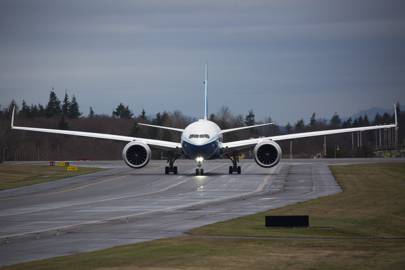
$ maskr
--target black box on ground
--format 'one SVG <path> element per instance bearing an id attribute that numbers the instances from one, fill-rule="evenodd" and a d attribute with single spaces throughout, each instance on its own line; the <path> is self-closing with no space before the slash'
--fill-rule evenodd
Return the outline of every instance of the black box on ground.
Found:
<path id="1" fill-rule="evenodd" d="M 309 225 L 309 216 L 307 215 L 301 215 L 299 216 L 266 216 L 265 219 L 265 223 L 266 227 L 308 227 Z"/>

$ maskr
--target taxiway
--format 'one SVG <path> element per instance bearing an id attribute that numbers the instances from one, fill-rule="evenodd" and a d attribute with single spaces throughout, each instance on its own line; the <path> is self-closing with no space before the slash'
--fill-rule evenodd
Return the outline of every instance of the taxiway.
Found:
<path id="1" fill-rule="evenodd" d="M 80 162 L 79 165 L 103 167 L 108 169 L 101 172 L 0 192 L 0 266 L 33 260 L 78 253 L 127 244 L 180 235 L 193 228 L 216 222 L 250 214 L 340 192 L 340 188 L 335 181 L 327 165 L 331 163 L 344 163 L 344 161 L 300 160 L 282 162 L 276 167 L 269 169 L 260 168 L 254 161 L 242 161 L 242 175 L 227 175 L 229 161 L 209 161 L 204 164 L 206 176 L 194 176 L 195 162 L 179 160 L 175 163 L 179 168 L 179 175 L 166 175 L 162 173 L 165 165 L 164 161 L 153 161 L 143 170 L 134 170 L 127 167 L 121 162 Z"/>

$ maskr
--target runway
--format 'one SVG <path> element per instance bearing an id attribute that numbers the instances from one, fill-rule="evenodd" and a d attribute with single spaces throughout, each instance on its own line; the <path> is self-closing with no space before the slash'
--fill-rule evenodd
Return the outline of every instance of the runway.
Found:
<path id="1" fill-rule="evenodd" d="M 194 176 L 195 162 L 180 160 L 175 163 L 179 168 L 179 175 L 163 175 L 165 162 L 153 161 L 142 170 L 134 170 L 127 167 L 121 162 L 82 162 L 78 165 L 109 168 L 101 172 L 0 192 L 0 266 L 33 260 L 72 254 L 115 246 L 180 235 L 193 228 L 208 224 L 254 213 L 340 192 L 340 188 L 335 181 L 328 168 L 327 163 L 345 162 L 343 160 L 333 161 L 295 160 L 281 163 L 274 168 L 266 169 L 260 167 L 253 161 L 242 161 L 242 175 L 227 175 L 229 161 L 209 161 L 204 164 L 205 176 Z"/>

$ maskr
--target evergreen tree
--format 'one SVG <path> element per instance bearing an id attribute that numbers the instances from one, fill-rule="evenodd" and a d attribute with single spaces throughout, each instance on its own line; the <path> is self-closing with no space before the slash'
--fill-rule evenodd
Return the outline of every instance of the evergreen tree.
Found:
<path id="1" fill-rule="evenodd" d="M 209 120 L 215 122 L 216 122 L 216 117 L 214 113 L 211 113 L 209 117 Z"/>
<path id="2" fill-rule="evenodd" d="M 40 117 L 42 117 L 46 116 L 46 109 L 40 104 L 38 104 L 38 116 Z"/>
<path id="3" fill-rule="evenodd" d="M 370 123 L 367 115 L 365 115 L 363 120 L 363 124 L 364 126 L 368 126 Z"/>
<path id="4" fill-rule="evenodd" d="M 162 115 L 161 120 L 162 125 L 165 125 L 168 120 L 169 122 L 170 117 L 168 113 L 165 111 L 164 111 Z"/>
<path id="5" fill-rule="evenodd" d="M 359 127 L 364 126 L 364 121 L 362 116 L 359 116 L 358 119 L 358 125 Z"/>
<path id="6" fill-rule="evenodd" d="M 302 132 L 304 130 L 305 126 L 304 120 L 302 119 L 300 119 L 295 125 L 295 131 L 298 132 Z"/>
<path id="7" fill-rule="evenodd" d="M 312 129 L 316 127 L 317 122 L 316 120 L 316 116 L 315 112 L 314 112 L 311 117 L 310 120 L 310 126 Z"/>
<path id="8" fill-rule="evenodd" d="M 353 122 L 352 127 L 359 127 L 359 118 L 356 118 Z"/>
<path id="9" fill-rule="evenodd" d="M 5 112 L 9 117 L 11 117 L 14 107 L 15 109 L 15 113 L 18 114 L 19 110 L 19 109 L 16 102 L 14 101 L 16 100 L 12 100 L 7 109 Z"/>
<path id="10" fill-rule="evenodd" d="M 124 106 L 121 102 L 113 112 L 113 116 L 116 117 L 122 118 L 124 119 L 128 119 L 132 118 L 133 114 L 132 113 L 129 109 L 128 106 Z"/>
<path id="11" fill-rule="evenodd" d="M 90 108 L 88 117 L 90 118 L 94 117 L 95 114 L 93 109 L 91 106 Z"/>
<path id="12" fill-rule="evenodd" d="M 62 106 L 62 114 L 66 116 L 70 115 L 69 114 L 69 112 L 71 105 L 67 92 L 65 90 L 65 94 Z"/>
<path id="13" fill-rule="evenodd" d="M 255 124 L 255 115 L 253 111 L 254 110 L 250 110 L 248 113 L 248 115 L 246 115 L 245 120 L 245 124 L 246 126 L 250 126 Z"/>
<path id="14" fill-rule="evenodd" d="M 146 115 L 146 113 L 144 109 L 142 109 L 142 111 L 139 117 L 140 120 L 145 122 L 147 120 Z"/>
<path id="15" fill-rule="evenodd" d="M 72 101 L 71 100 L 70 105 L 68 111 L 68 117 L 74 119 L 80 118 L 81 114 L 79 110 L 79 106 L 76 99 L 74 95 L 73 94 Z"/>
<path id="16" fill-rule="evenodd" d="M 34 117 L 38 117 L 39 115 L 39 111 L 37 105 L 31 104 L 30 108 L 31 116 Z"/>
<path id="17" fill-rule="evenodd" d="M 336 112 L 332 117 L 330 121 L 331 128 L 334 129 L 339 128 L 341 124 L 341 120 L 338 114 Z"/>
<path id="18" fill-rule="evenodd" d="M 153 124 L 157 125 L 161 125 L 163 124 L 162 117 L 160 112 L 159 111 L 156 115 L 156 116 L 152 121 Z"/>
<path id="19" fill-rule="evenodd" d="M 389 113 L 384 113 L 382 117 L 382 120 L 383 124 L 387 124 L 392 122 L 392 118 L 391 115 L 387 114 Z"/>
<path id="20" fill-rule="evenodd" d="M 30 108 L 26 103 L 24 99 L 22 102 L 22 105 L 20 113 L 23 117 L 31 117 L 31 112 Z"/>
<path id="21" fill-rule="evenodd" d="M 145 137 L 149 136 L 148 133 L 149 130 L 142 129 L 138 124 L 138 122 L 143 123 L 147 123 L 147 119 L 145 110 L 143 109 L 141 113 L 135 121 L 130 134 L 132 135 L 130 136 L 141 137 Z"/>
<path id="22" fill-rule="evenodd" d="M 352 119 L 351 117 L 349 118 L 345 121 L 343 123 L 342 127 L 344 128 L 348 128 L 352 127 Z"/>
<path id="23" fill-rule="evenodd" d="M 291 133 L 292 131 L 292 127 L 290 123 L 288 122 L 286 126 L 285 127 L 287 134 Z"/>
<path id="24" fill-rule="evenodd" d="M 68 122 L 66 121 L 65 116 L 63 113 L 62 116 L 58 124 L 58 128 L 64 130 L 68 130 L 69 128 Z"/>
<path id="25" fill-rule="evenodd" d="M 375 116 L 374 120 L 374 124 L 377 125 L 382 124 L 382 118 L 380 114 L 378 112 Z"/>
<path id="26" fill-rule="evenodd" d="M 62 112 L 60 102 L 56 95 L 56 93 L 52 90 L 50 93 L 49 100 L 45 110 L 45 113 L 47 117 L 60 116 Z"/>

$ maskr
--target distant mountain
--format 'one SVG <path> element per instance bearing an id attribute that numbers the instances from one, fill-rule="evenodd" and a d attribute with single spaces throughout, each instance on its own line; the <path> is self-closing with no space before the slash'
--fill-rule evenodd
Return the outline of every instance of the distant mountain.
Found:
<path id="1" fill-rule="evenodd" d="M 369 109 L 361 111 L 351 116 L 349 116 L 353 119 L 355 119 L 361 116 L 367 115 L 368 119 L 373 121 L 378 112 L 381 116 L 382 115 L 385 113 L 391 114 L 393 113 L 393 109 L 389 109 L 383 108 L 374 107 Z"/>

